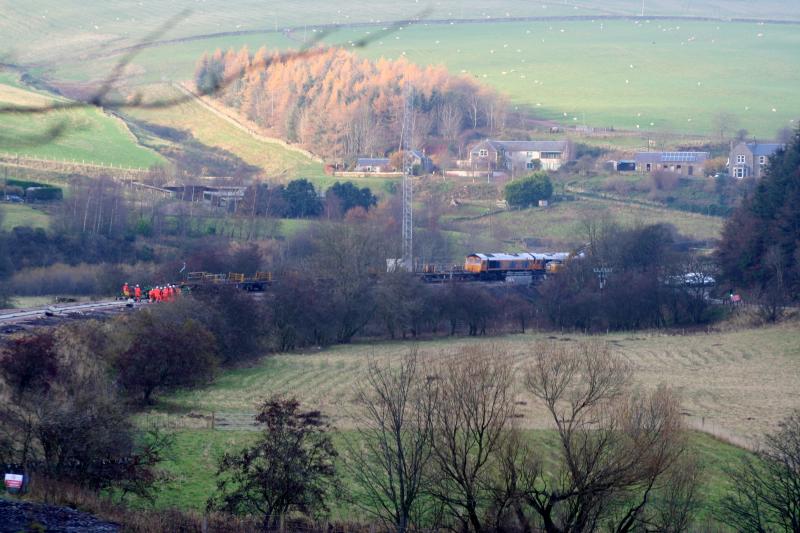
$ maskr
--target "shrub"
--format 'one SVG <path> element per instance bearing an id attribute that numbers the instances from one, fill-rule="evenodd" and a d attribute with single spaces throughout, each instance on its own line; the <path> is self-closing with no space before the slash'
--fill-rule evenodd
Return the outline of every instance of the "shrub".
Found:
<path id="1" fill-rule="evenodd" d="M 547 200 L 552 196 L 553 188 L 550 178 L 545 172 L 537 172 L 527 177 L 513 181 L 506 185 L 505 190 L 505 198 L 509 205 L 516 207 L 525 207 L 533 205 L 537 205 L 540 200 Z"/>

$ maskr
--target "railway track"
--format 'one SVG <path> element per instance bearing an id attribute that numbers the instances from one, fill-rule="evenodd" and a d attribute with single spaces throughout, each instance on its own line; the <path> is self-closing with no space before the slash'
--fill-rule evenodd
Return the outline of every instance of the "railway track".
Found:
<path id="1" fill-rule="evenodd" d="M 109 314 L 121 311 L 140 304 L 133 304 L 123 300 L 107 300 L 101 301 L 70 304 L 64 304 L 21 310 L 0 310 L 0 333 L 10 333 L 21 330 L 30 325 L 43 325 L 69 318 L 83 318 Z"/>

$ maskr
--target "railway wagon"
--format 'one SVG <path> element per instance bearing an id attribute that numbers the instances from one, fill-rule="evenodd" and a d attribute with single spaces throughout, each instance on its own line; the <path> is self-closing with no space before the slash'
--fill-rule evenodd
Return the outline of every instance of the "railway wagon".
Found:
<path id="1" fill-rule="evenodd" d="M 569 253 L 536 253 L 525 252 L 521 253 L 475 253 L 467 255 L 464 270 L 476 275 L 485 280 L 502 280 L 509 274 L 524 274 L 529 273 L 533 276 L 545 276 L 550 273 L 554 273 L 558 271 L 569 257 Z"/>

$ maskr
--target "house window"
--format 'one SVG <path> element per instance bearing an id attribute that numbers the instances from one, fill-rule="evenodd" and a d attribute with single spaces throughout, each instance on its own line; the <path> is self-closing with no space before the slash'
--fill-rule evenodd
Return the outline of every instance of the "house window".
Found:
<path id="1" fill-rule="evenodd" d="M 745 169 L 742 167 L 736 167 L 734 170 L 734 176 L 739 179 L 741 179 L 745 177 Z"/>
<path id="2" fill-rule="evenodd" d="M 488 150 L 486 149 L 480 149 L 479 152 L 479 157 L 488 157 Z"/>
<path id="3" fill-rule="evenodd" d="M 533 157 L 533 155 L 534 155 L 532 151 L 527 151 L 526 154 L 527 157 Z"/>
<path id="4" fill-rule="evenodd" d="M 689 176 L 693 176 L 694 172 L 694 168 L 691 164 L 688 168 L 688 174 Z"/>
<path id="5" fill-rule="evenodd" d="M 737 155 L 737 159 L 736 160 L 737 164 L 744 164 L 746 163 L 746 159 L 745 155 L 739 154 L 741 155 Z"/>
<path id="6" fill-rule="evenodd" d="M 560 159 L 561 155 L 561 152 L 541 152 L 541 159 Z"/>
<path id="7" fill-rule="evenodd" d="M 763 166 L 764 165 L 766 164 L 766 160 L 767 160 L 766 156 L 763 156 L 763 155 L 759 157 L 759 164 Z"/>
<path id="8" fill-rule="evenodd" d="M 647 163 L 646 166 L 646 171 L 649 172 L 652 170 L 652 166 L 651 163 Z"/>
<path id="9" fill-rule="evenodd" d="M 533 169 L 533 162 L 530 162 L 526 163 L 526 168 L 529 169 Z"/>

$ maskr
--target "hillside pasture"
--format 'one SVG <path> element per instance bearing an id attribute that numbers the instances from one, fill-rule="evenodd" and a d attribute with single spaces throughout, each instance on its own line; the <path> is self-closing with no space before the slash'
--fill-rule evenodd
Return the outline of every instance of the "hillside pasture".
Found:
<path id="1" fill-rule="evenodd" d="M 574 201 L 556 202 L 545 208 L 536 207 L 527 209 L 502 211 L 477 217 L 470 216 L 472 209 L 467 207 L 466 218 L 450 215 L 450 221 L 442 224 L 447 228 L 484 242 L 509 243 L 530 240 L 553 246 L 573 246 L 585 243 L 586 237 L 581 230 L 581 221 L 587 219 L 603 219 L 625 225 L 664 223 L 672 224 L 681 235 L 697 241 L 713 241 L 719 238 L 724 222 L 722 218 L 613 200 L 579 197 Z"/>
<path id="2" fill-rule="evenodd" d="M 507 95 L 514 106 L 528 107 L 539 117 L 570 125 L 584 125 L 631 130 L 719 135 L 716 119 L 721 113 L 731 113 L 726 136 L 743 127 L 760 138 L 771 138 L 779 128 L 796 125 L 800 115 L 800 96 L 792 89 L 800 85 L 800 35 L 797 26 L 711 21 L 626 20 L 598 20 L 590 21 L 555 21 L 413 26 L 372 44 L 362 52 L 370 58 L 403 56 L 419 64 L 443 64 L 452 72 L 472 76 Z M 349 40 L 357 40 L 375 31 L 371 29 L 350 30 Z"/>
<path id="3" fill-rule="evenodd" d="M 208 498 L 216 490 L 215 475 L 219 458 L 225 453 L 243 448 L 252 444 L 257 435 L 251 431 L 184 430 L 175 432 L 175 444 L 163 466 L 172 479 L 158 494 L 155 504 L 156 508 L 204 509 Z M 705 483 L 702 491 L 706 504 L 713 504 L 727 489 L 723 470 L 746 453 L 740 449 L 700 433 L 693 433 L 688 443 L 704 469 Z M 332 518 L 351 521 L 360 518 L 364 518 L 363 511 L 350 503 L 347 497 L 332 503 Z M 528 431 L 525 436 L 543 453 L 554 454 L 553 433 L 547 431 Z M 340 470 L 345 491 L 351 488 L 351 481 L 344 470 Z M 345 435 L 338 431 L 334 438 L 335 445 L 339 445 Z M 700 513 L 704 518 L 710 514 L 705 507 Z"/>
<path id="4" fill-rule="evenodd" d="M 158 154 L 137 144 L 136 140 L 122 121 L 94 107 L 80 107 L 38 114 L 24 113 L 0 113 L 0 152 L 47 159 L 84 161 L 130 167 L 145 168 L 165 162 Z M 61 100 L 17 86 L 0 83 L 0 103 L 18 106 L 47 106 Z"/>
<path id="5" fill-rule="evenodd" d="M 155 124 L 189 132 L 200 142 L 206 145 L 223 149 L 236 155 L 247 163 L 260 168 L 269 176 L 324 176 L 322 165 L 300 152 L 291 150 L 278 142 L 267 142 L 258 139 L 211 112 L 195 100 L 180 100 L 186 96 L 174 86 L 162 85 L 147 86 L 146 95 L 154 101 L 178 99 L 178 105 L 161 108 L 133 108 L 127 112 L 134 118 Z"/>
<path id="6" fill-rule="evenodd" d="M 800 339 L 795 322 L 762 329 L 680 335 L 653 333 L 613 334 L 590 338 L 577 334 L 529 334 L 490 339 L 447 338 L 419 343 L 420 352 L 432 361 L 454 358 L 467 346 L 479 344 L 505 350 L 512 354 L 520 370 L 530 361 L 536 341 L 547 340 L 569 343 L 589 340 L 607 342 L 614 352 L 627 359 L 634 368 L 634 378 L 640 386 L 650 389 L 664 383 L 680 394 L 687 421 L 691 426 L 739 442 L 745 442 L 775 428 L 778 422 L 793 409 L 800 408 Z M 253 367 L 227 371 L 212 386 L 176 394 L 164 400 L 159 408 L 161 413 L 212 412 L 245 413 L 254 411 L 256 402 L 274 393 L 295 395 L 309 407 L 318 408 L 330 416 L 339 428 L 353 425 L 348 415 L 353 411 L 353 386 L 359 379 L 370 356 L 391 362 L 409 350 L 410 343 L 382 343 L 334 347 L 318 352 L 278 355 L 264 359 Z M 520 400 L 528 403 L 521 407 L 521 424 L 528 429 L 547 429 L 549 425 L 544 411 L 521 391 Z"/>
<path id="7" fill-rule="evenodd" d="M 5 231 L 11 231 L 14 227 L 23 226 L 48 229 L 50 222 L 50 216 L 42 210 L 23 204 L 0 203 L 0 221 L 3 221 L 0 225 L 0 230 Z"/>
<path id="8" fill-rule="evenodd" d="M 333 3 L 320 0 L 289 0 L 278 4 L 247 0 L 238 1 L 234 10 L 226 0 L 210 0 L 200 3 L 190 0 L 177 0 L 166 4 L 157 0 L 128 1 L 110 0 L 88 4 L 74 0 L 40 0 L 34 6 L 12 0 L 0 0 L 0 8 L 4 15 L 0 20 L 0 34 L 4 52 L 19 62 L 65 59 L 78 54 L 86 56 L 133 44 L 172 17 L 183 14 L 160 39 L 177 39 L 223 32 L 266 30 L 325 23 L 383 22 L 414 17 L 427 8 L 426 17 L 432 19 L 472 19 L 495 20 L 516 17 L 549 17 L 607 15 L 616 16 L 638 16 L 643 5 L 637 0 L 574 0 L 567 2 L 496 0 L 489 2 L 474 0 L 441 0 L 427 4 L 408 1 L 361 0 Z M 800 5 L 782 0 L 762 0 L 758 3 L 741 0 L 722 2 L 718 0 L 664 0 L 656 3 L 648 2 L 645 11 L 646 16 L 699 16 L 729 18 L 736 17 L 800 19 Z"/>

